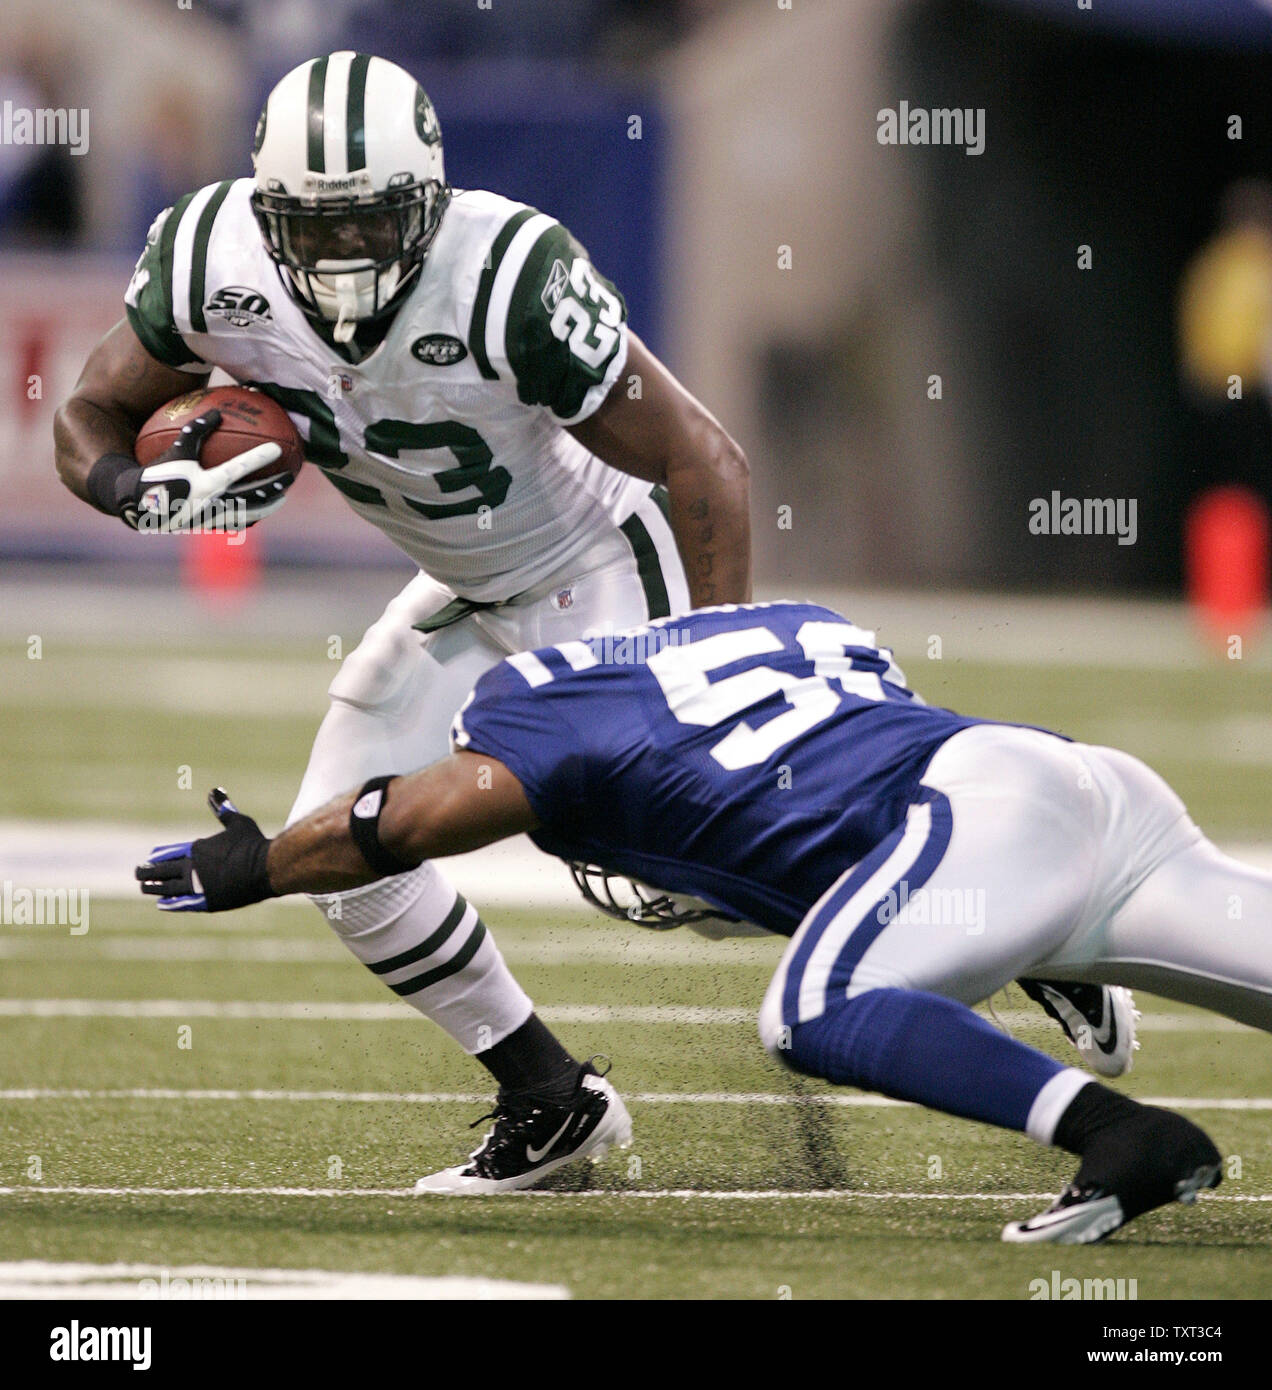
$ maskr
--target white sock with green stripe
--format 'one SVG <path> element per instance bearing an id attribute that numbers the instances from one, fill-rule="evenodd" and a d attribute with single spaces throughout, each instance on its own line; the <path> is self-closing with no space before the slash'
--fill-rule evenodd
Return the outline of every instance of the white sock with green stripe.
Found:
<path id="1" fill-rule="evenodd" d="M 405 1002 L 439 1025 L 470 1054 L 485 1051 L 526 1022 L 534 1006 L 512 975 L 478 913 L 455 890 L 435 866 L 427 862 L 414 871 L 341 894 L 315 896 L 312 900 L 352 953 Z"/>

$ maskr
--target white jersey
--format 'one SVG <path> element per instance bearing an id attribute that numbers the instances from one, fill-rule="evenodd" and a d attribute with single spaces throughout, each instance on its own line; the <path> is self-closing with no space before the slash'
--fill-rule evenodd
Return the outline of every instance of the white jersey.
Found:
<path id="1" fill-rule="evenodd" d="M 620 294 L 591 267 L 583 249 L 554 218 L 486 191 L 454 193 L 417 279 L 380 345 L 356 362 L 320 333 L 293 300 L 263 243 L 250 203 L 250 178 L 206 186 L 157 218 L 125 297 L 129 321 L 149 352 L 168 365 L 201 373 L 218 366 L 238 382 L 256 386 L 287 409 L 306 442 L 306 454 L 359 514 L 378 527 L 422 569 L 466 599 L 485 602 L 510 598 L 566 565 L 606 532 L 622 531 L 644 574 L 650 535 L 633 513 L 650 495 L 650 485 L 608 467 L 563 429 L 597 410 L 623 370 L 627 353 L 626 309 Z"/>

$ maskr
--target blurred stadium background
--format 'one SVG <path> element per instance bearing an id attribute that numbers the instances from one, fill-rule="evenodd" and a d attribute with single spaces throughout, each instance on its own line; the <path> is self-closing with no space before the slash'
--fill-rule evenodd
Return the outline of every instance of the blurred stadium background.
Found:
<path id="1" fill-rule="evenodd" d="M 120 316 L 124 286 L 153 216 L 183 191 L 249 169 L 250 132 L 263 94 L 293 64 L 337 47 L 378 51 L 415 71 L 437 103 L 449 176 L 552 211 L 626 294 L 634 326 L 739 439 L 752 460 L 757 596 L 817 596 L 878 628 L 929 700 L 1063 729 L 1143 756 L 1167 776 L 1216 838 L 1272 859 L 1272 656 L 1263 643 L 1272 401 L 1272 0 L 5 0 L 0 110 L 7 104 L 88 109 L 85 154 L 0 143 L 0 880 L 90 888 L 93 933 L 0 932 L 0 1186 L 32 1182 L 28 1155 L 51 1155 L 43 1182 L 99 1186 L 0 1209 L 0 1258 L 223 1258 L 227 1262 L 416 1270 L 420 1224 L 407 1216 L 279 1236 L 277 1220 L 235 1204 L 148 1207 L 129 1224 L 114 1186 L 332 1183 L 324 1163 L 345 1153 L 352 1182 L 371 1189 L 397 1184 L 458 1151 L 475 1081 L 445 1050 L 381 1039 L 320 1009 L 383 1007 L 368 981 L 300 906 L 186 932 L 125 898 L 134 851 L 203 825 L 202 793 L 222 780 L 269 826 L 286 814 L 338 659 L 409 576 L 409 565 L 309 470 L 285 507 L 238 547 L 213 538 L 138 540 L 60 487 L 52 470 L 51 415 L 96 339 Z M 758 1056 L 749 1020 L 778 943 L 656 948 L 587 919 L 563 872 L 521 857 L 457 873 L 569 1042 L 604 1045 L 647 1092 L 789 1088 Z M 958 1264 L 959 1241 L 993 1241 L 984 1210 L 943 1215 L 933 1228 L 922 1203 L 801 1215 L 804 1245 L 785 1244 L 785 1211 L 755 1208 L 745 1250 L 738 1222 L 684 1209 L 665 1232 L 578 1225 L 552 1246 L 555 1273 L 578 1292 L 628 1288 L 590 1238 L 649 1269 L 650 1292 L 1025 1294 L 1026 1258 L 978 1245 L 977 1282 Z M 940 1120 L 849 1111 L 835 1133 L 777 1107 L 740 1127 L 736 1152 L 714 1142 L 737 1108 L 635 1106 L 654 1187 L 1054 1191 L 1064 1165 Z M 1245 1159 L 1247 1187 L 1224 1191 L 1272 1195 L 1272 1152 L 1259 1111 L 1272 1106 L 1265 1041 L 1173 1006 L 1151 1006 L 1137 1091 L 1227 1106 L 1214 1131 Z M 1152 1259 L 1139 1246 L 1074 1268 L 1147 1278 L 1140 1296 L 1242 1294 L 1271 1278 L 1265 1209 L 1208 1207 L 1210 1247 L 1186 1267 L 1171 1253 L 1183 1217 L 1160 1217 Z M 314 1102 L 312 1133 L 211 1098 L 184 1110 L 185 1086 L 444 1091 L 445 1119 L 419 1134 L 375 1107 Z M 530 1247 L 559 1237 L 520 1210 L 521 1254 L 502 1254 L 502 1217 L 460 1236 L 438 1214 L 418 1218 L 451 1252 L 447 1268 L 541 1276 Z M 877 113 L 901 104 L 985 110 L 985 149 L 881 145 Z M 1136 537 L 1031 534 L 1029 501 L 1060 496 L 1136 500 Z M 173 1055 L 161 1005 L 201 998 L 215 1043 L 194 1068 Z M 646 1027 L 633 1000 L 730 1029 L 706 1076 L 684 1070 L 703 1021 L 672 1015 Z"/>
<path id="2" fill-rule="evenodd" d="M 1272 6 L 1258 0 L 1026 0 L 692 0 L 452 0 L 197 0 L 189 10 L 167 0 L 7 0 L 0 102 L 88 108 L 89 150 L 0 146 L 0 475 L 5 493 L 0 548 L 7 559 L 140 563 L 130 539 L 61 494 L 49 464 L 49 418 L 95 338 L 119 316 L 121 291 L 151 219 L 178 195 L 210 179 L 249 173 L 249 135 L 264 92 L 295 61 L 335 45 L 382 51 L 419 73 L 443 116 L 448 175 L 458 185 L 489 187 L 551 210 L 572 228 L 629 299 L 634 325 L 741 439 L 754 464 L 759 580 L 1171 592 L 1181 585 L 1183 512 L 1203 486 L 1233 480 L 1267 494 L 1269 330 L 1272 308 L 1272 105 L 1266 81 Z M 315 474 L 253 543 L 271 564 L 393 565 L 393 554 Z M 1031 536 L 1027 503 L 1051 495 L 1137 498 L 1137 542 Z M 876 113 L 906 100 L 912 108 L 984 108 L 985 152 L 879 144 Z M 1229 373 L 1243 377 L 1242 401 L 1226 399 Z M 144 558 L 175 565 L 176 543 Z"/>

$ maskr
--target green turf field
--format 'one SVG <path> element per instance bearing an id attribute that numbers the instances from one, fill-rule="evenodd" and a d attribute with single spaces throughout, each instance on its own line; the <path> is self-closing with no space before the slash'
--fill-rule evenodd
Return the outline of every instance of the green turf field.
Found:
<path id="1" fill-rule="evenodd" d="M 305 905 L 275 904 L 220 918 L 163 918 L 141 902 L 93 901 L 91 931 L 4 927 L 0 969 L 0 1259 L 477 1275 L 562 1285 L 575 1297 L 1030 1297 L 1031 1279 L 1134 1278 L 1139 1298 L 1265 1297 L 1272 1288 L 1272 1047 L 1265 1037 L 1163 1001 L 1147 1000 L 1143 1047 L 1126 1088 L 1136 1095 L 1182 1099 L 1230 1157 L 1226 1183 L 1197 1207 L 1150 1214 L 1096 1250 L 1004 1247 L 997 1238 L 1003 1221 L 1029 1213 L 1068 1179 L 1072 1161 L 1017 1137 L 793 1079 L 761 1052 L 752 1019 L 781 943 L 649 934 L 577 912 L 485 911 L 516 972 L 572 1049 L 609 1055 L 636 1122 L 634 1147 L 544 1193 L 497 1199 L 415 1199 L 404 1191 L 415 1177 L 466 1152 L 482 1109 L 483 1073 L 354 964 Z M 271 825 L 286 811 L 333 668 L 313 644 L 170 657 L 80 644 L 29 662 L 19 646 L 0 652 L 0 817 L 189 824 L 213 780 Z M 1157 671 L 1050 669 L 917 660 L 898 653 L 930 701 L 1046 724 L 1141 753 L 1174 782 L 1210 834 L 1272 842 L 1266 721 L 1272 674 L 1238 666 Z M 1065 1056 L 1064 1040 L 1013 991 L 994 1005 L 1018 1036 Z"/>

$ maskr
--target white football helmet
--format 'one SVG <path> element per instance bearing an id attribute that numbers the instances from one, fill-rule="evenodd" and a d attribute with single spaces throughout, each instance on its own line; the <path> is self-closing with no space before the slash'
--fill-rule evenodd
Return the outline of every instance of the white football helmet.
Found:
<path id="1" fill-rule="evenodd" d="M 414 282 L 450 195 L 444 176 L 441 133 L 434 108 L 423 88 L 404 69 L 382 58 L 342 50 L 307 61 L 287 73 L 271 91 L 257 123 L 253 152 L 256 187 L 251 201 L 267 247 L 299 305 L 310 317 L 332 323 L 335 340 L 347 343 L 358 325 L 392 312 Z"/>

